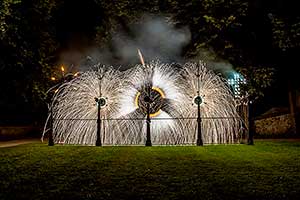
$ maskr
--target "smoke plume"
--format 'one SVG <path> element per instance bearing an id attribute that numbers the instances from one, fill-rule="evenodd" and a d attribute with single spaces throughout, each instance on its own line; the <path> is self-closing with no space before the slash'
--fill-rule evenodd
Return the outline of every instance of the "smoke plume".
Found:
<path id="1" fill-rule="evenodd" d="M 175 23 L 166 17 L 162 17 L 144 16 L 139 22 L 128 26 L 126 31 L 124 30 L 120 30 L 113 34 L 110 44 L 102 45 L 102 48 L 94 47 L 87 48 L 83 53 L 72 49 L 70 52 L 63 52 L 61 55 L 62 62 L 69 63 L 73 62 L 73 64 L 80 66 L 80 70 L 84 71 L 89 69 L 91 65 L 98 63 L 107 65 L 120 66 L 124 69 L 128 68 L 140 62 L 137 50 L 140 49 L 146 62 L 155 59 L 159 59 L 165 62 L 178 62 L 182 60 L 182 53 L 183 47 L 189 43 L 191 38 L 191 34 L 188 27 L 177 27 Z"/>

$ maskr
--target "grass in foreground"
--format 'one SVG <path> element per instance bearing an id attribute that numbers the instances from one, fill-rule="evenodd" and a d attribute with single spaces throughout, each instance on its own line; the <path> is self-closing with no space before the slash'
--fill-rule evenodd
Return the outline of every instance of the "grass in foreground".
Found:
<path id="1" fill-rule="evenodd" d="M 37 144 L 23 145 L 16 147 L 0 149 L 0 199 L 85 199 L 298 199 L 300 195 L 300 142 L 257 142 L 254 146 L 242 145 L 214 145 L 201 147 L 189 146 L 122 147 L 102 147 L 60 146 L 49 147 L 45 144 Z"/>

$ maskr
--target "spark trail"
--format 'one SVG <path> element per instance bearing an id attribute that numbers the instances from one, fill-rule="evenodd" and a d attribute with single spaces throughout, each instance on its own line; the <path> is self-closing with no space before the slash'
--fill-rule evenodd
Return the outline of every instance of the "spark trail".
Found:
<path id="1" fill-rule="evenodd" d="M 54 122 L 53 127 L 53 134 L 55 143 L 94 145 L 96 140 L 97 124 L 97 106 L 101 106 L 101 116 L 102 121 L 101 138 L 103 145 L 144 145 L 146 140 L 146 131 L 147 103 L 150 103 L 151 131 L 152 144 L 195 144 L 197 139 L 197 102 L 200 102 L 202 135 L 203 143 L 217 144 L 238 142 L 241 125 L 241 120 L 236 111 L 234 97 L 224 79 L 205 67 L 204 62 L 194 63 L 187 63 L 183 66 L 178 64 L 165 64 L 158 61 L 153 61 L 147 64 L 138 65 L 126 71 L 121 72 L 111 67 L 98 66 L 97 70 L 86 71 L 71 81 L 63 84 L 53 98 L 52 105 Z M 102 105 L 96 105 L 95 98 L 102 98 Z M 45 125 L 44 135 L 49 124 L 49 119 Z M 196 75 L 199 70 L 199 76 Z"/>

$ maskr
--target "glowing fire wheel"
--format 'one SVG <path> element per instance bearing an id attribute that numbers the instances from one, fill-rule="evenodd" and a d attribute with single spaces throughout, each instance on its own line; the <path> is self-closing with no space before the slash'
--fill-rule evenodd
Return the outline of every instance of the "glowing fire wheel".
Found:
<path id="1" fill-rule="evenodd" d="M 165 95 L 161 89 L 156 87 L 153 87 L 149 90 L 145 89 L 140 92 L 139 91 L 136 95 L 135 102 L 136 107 L 138 107 L 143 113 L 147 114 L 147 106 L 149 102 L 150 104 L 150 117 L 154 117 L 160 114 L 161 108 L 163 106 L 164 102 Z"/>
<path id="2" fill-rule="evenodd" d="M 106 97 L 98 97 L 100 98 L 95 98 L 95 101 L 98 103 L 96 104 L 102 108 L 106 107 L 107 103 L 107 99 L 109 98 Z"/>

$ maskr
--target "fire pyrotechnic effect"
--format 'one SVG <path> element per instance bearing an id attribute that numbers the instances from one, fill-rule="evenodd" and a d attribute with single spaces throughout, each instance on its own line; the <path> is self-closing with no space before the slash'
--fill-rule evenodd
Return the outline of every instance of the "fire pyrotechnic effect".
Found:
<path id="1" fill-rule="evenodd" d="M 184 143 L 184 130 L 182 125 L 182 121 L 176 118 L 183 118 L 182 111 L 184 97 L 181 91 L 184 89 L 180 83 L 182 81 L 179 69 L 174 69 L 175 65 L 163 64 L 157 61 L 146 65 L 138 65 L 134 68 L 127 71 L 124 76 L 125 82 L 125 92 L 121 99 L 120 104 L 121 109 L 118 118 L 135 119 L 123 121 L 120 125 L 122 130 L 125 130 L 128 135 L 128 139 L 125 143 L 141 144 L 145 143 L 147 108 L 147 104 L 150 103 L 149 112 L 151 119 L 151 139 L 153 144 L 173 144 Z"/>
<path id="2" fill-rule="evenodd" d="M 204 143 L 233 143 L 238 141 L 241 124 L 241 120 L 236 111 L 234 98 L 225 80 L 206 68 L 203 63 L 189 63 L 182 66 L 177 64 L 166 64 L 156 61 L 148 64 L 138 65 L 131 69 L 121 72 L 111 67 L 98 66 L 97 70 L 85 72 L 72 80 L 60 86 L 54 96 L 51 106 L 53 121 L 50 115 L 45 125 L 44 135 L 52 122 L 54 143 L 94 145 L 96 141 L 97 125 L 97 106 L 100 106 L 101 128 L 101 140 L 103 145 L 116 145 L 131 144 L 144 145 L 146 140 L 146 121 L 148 113 L 151 120 L 150 126 L 152 144 L 195 144 L 197 139 L 197 106 L 200 105 L 202 138 Z M 99 99 L 97 104 L 95 98 Z"/>
<path id="3" fill-rule="evenodd" d="M 95 119 L 97 119 L 97 106 L 101 106 L 101 117 L 106 119 L 115 118 L 118 114 L 120 109 L 119 100 L 123 95 L 120 76 L 120 72 L 111 68 L 101 68 L 99 65 L 96 71 L 87 71 L 69 82 L 67 82 L 60 86 L 53 98 L 50 111 L 51 110 L 53 114 L 53 137 L 55 143 L 78 144 L 94 144 L 96 140 L 97 124 Z M 113 144 L 118 143 L 120 139 L 116 133 L 120 133 L 115 121 L 102 121 L 103 126 L 102 135 L 102 140 L 107 144 Z M 46 124 L 49 126 L 51 120 L 49 115 Z M 95 98 L 100 99 L 99 103 L 95 102 Z M 44 128 L 44 133 L 47 131 Z"/>
<path id="4" fill-rule="evenodd" d="M 184 100 L 186 101 L 184 111 L 185 115 L 184 116 L 188 118 L 197 118 L 197 107 L 199 103 L 202 122 L 202 132 L 204 143 L 233 143 L 237 141 L 241 126 L 241 120 L 237 112 L 233 95 L 226 82 L 222 77 L 217 75 L 212 71 L 207 69 L 203 61 L 198 63 L 187 63 L 183 68 L 182 76 L 183 76 L 185 87 L 184 85 L 185 90 L 183 92 L 185 96 Z M 189 133 L 187 141 L 193 144 L 196 139 L 195 134 L 197 127 L 197 120 L 188 120 L 187 125 Z"/>

